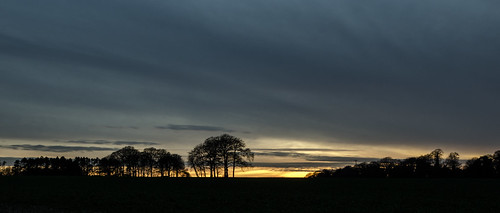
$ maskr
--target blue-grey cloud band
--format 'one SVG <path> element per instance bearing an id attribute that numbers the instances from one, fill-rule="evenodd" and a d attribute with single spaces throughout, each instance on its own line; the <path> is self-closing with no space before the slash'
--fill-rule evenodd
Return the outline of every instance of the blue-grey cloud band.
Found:
<path id="1" fill-rule="evenodd" d="M 0 145 L 0 148 L 8 149 L 21 150 L 40 151 L 55 152 L 59 152 L 63 153 L 67 152 L 88 151 L 88 152 L 95 151 L 114 151 L 118 150 L 116 148 L 102 147 L 98 147 L 92 146 L 88 147 L 76 146 L 55 146 L 37 145 L 23 144 L 21 145 Z"/>
<path id="2" fill-rule="evenodd" d="M 69 140 L 71 141 L 66 141 L 67 143 L 82 144 L 100 144 L 119 145 L 159 145 L 159 143 L 155 142 L 134 141 L 117 141 L 99 140 Z"/>
<path id="3" fill-rule="evenodd" d="M 185 131 L 203 131 L 222 132 L 236 132 L 233 130 L 227 129 L 220 127 L 213 126 L 193 125 L 180 125 L 170 124 L 166 126 L 158 126 L 155 128 L 160 129 L 176 130 Z"/>
<path id="4" fill-rule="evenodd" d="M 329 156 L 315 155 L 303 153 L 295 152 L 256 152 L 255 155 L 260 156 L 265 156 L 286 157 L 299 158 L 303 159 L 307 161 L 322 161 L 343 162 L 368 162 L 380 160 L 378 158 L 356 157 L 334 156 Z"/>

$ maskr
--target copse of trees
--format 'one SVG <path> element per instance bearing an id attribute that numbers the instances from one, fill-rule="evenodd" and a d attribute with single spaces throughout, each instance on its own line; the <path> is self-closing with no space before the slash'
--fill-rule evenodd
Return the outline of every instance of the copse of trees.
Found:
<path id="1" fill-rule="evenodd" d="M 219 177 L 221 172 L 223 173 L 223 177 L 228 178 L 230 168 L 232 171 L 232 177 L 235 177 L 235 171 L 236 167 L 244 168 L 251 167 L 251 163 L 254 159 L 254 155 L 249 148 L 246 148 L 246 145 L 242 139 L 226 134 L 224 134 L 219 136 L 207 138 L 203 143 L 196 146 L 193 150 L 189 152 L 188 161 L 189 166 L 193 169 L 197 177 L 215 177 Z"/>
<path id="2" fill-rule="evenodd" d="M 5 169 L 5 161 L 0 166 L 0 175 L 52 175 L 87 176 L 108 176 L 131 177 L 189 177 L 190 175 L 181 156 L 177 154 L 172 154 L 164 149 L 146 148 L 142 151 L 140 151 L 131 146 L 127 146 L 118 150 L 103 158 L 98 158 L 76 157 L 73 159 L 62 157 L 50 158 L 46 157 L 32 158 L 25 158 L 15 161 L 14 165 Z M 234 178 L 236 167 L 243 168 L 252 167 L 251 163 L 254 159 L 254 155 L 242 139 L 226 134 L 207 138 L 203 143 L 196 146 L 189 154 L 188 163 L 194 171 L 197 177 L 229 177 L 231 171 Z"/>
<path id="3" fill-rule="evenodd" d="M 73 159 L 62 157 L 50 158 L 46 157 L 32 158 L 24 158 L 20 160 L 16 160 L 13 167 L 8 170 L 4 170 L 5 175 L 48 175 L 55 176 L 59 175 L 72 176 L 118 176 L 141 177 L 185 177 L 189 176 L 183 160 L 181 156 L 176 154 L 172 154 L 164 149 L 146 148 L 142 152 L 131 146 L 127 146 L 110 154 L 102 159 L 97 158 L 77 157 Z"/>
<path id="4" fill-rule="evenodd" d="M 147 177 L 153 177 L 157 176 L 164 177 L 169 177 L 190 176 L 186 169 L 184 162 L 181 156 L 177 154 L 172 154 L 164 149 L 148 148 L 145 149 L 141 152 L 133 147 L 132 146 L 128 146 L 116 151 L 100 160 L 98 166 L 98 173 L 113 176 Z"/>
<path id="5" fill-rule="evenodd" d="M 382 178 L 389 177 L 486 177 L 490 178 L 495 177 L 500 177 L 500 150 L 496 151 L 493 155 L 489 154 L 469 160 L 463 166 L 460 161 L 458 152 L 452 152 L 443 160 L 443 150 L 437 149 L 428 154 L 417 157 L 411 157 L 403 160 L 393 159 L 390 157 L 383 158 L 378 161 L 366 162 L 355 165 L 337 169 L 324 169 L 307 175 L 308 178 L 331 177 L 377 177 Z"/>

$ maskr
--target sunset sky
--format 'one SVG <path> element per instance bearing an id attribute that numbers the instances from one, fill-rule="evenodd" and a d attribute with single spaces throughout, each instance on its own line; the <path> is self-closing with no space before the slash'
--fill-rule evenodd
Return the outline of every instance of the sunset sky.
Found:
<path id="1" fill-rule="evenodd" d="M 403 158 L 425 154 L 439 147 L 446 153 L 458 151 L 462 160 L 500 150 L 500 1 L 494 0 L 381 0 L 339 1 L 317 0 L 253 0 L 243 1 L 221 0 L 199 1 L 138 0 L 7 0 L 0 2 L 0 158 L 51 156 L 74 156 L 104 157 L 119 148 L 130 145 L 142 150 L 147 147 L 163 148 L 186 157 L 189 150 L 209 137 L 226 133 L 242 138 L 255 153 L 255 168 L 245 172 L 245 176 L 302 176 L 319 168 L 331 168 L 386 157 Z"/>

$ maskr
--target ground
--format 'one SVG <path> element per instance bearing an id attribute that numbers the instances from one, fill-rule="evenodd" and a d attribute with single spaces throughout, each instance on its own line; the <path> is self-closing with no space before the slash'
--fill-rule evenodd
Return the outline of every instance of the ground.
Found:
<path id="1" fill-rule="evenodd" d="M 500 208 L 500 179 L 298 179 L 280 178 L 270 179 L 258 178 L 236 179 L 176 178 L 121 178 L 99 177 L 0 177 L 0 212 L 168 212 L 198 212 L 202 211 L 235 212 L 497 212 Z"/>

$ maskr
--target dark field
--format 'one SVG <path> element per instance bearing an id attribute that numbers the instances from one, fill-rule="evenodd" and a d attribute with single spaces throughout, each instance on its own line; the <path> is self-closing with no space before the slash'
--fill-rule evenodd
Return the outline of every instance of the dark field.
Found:
<path id="1" fill-rule="evenodd" d="M 0 212 L 180 212 L 220 211 L 225 212 L 496 212 L 500 211 L 500 180 L 496 179 L 240 179 L 218 180 L 189 178 L 168 179 L 154 178 L 61 177 L 0 177 Z"/>

